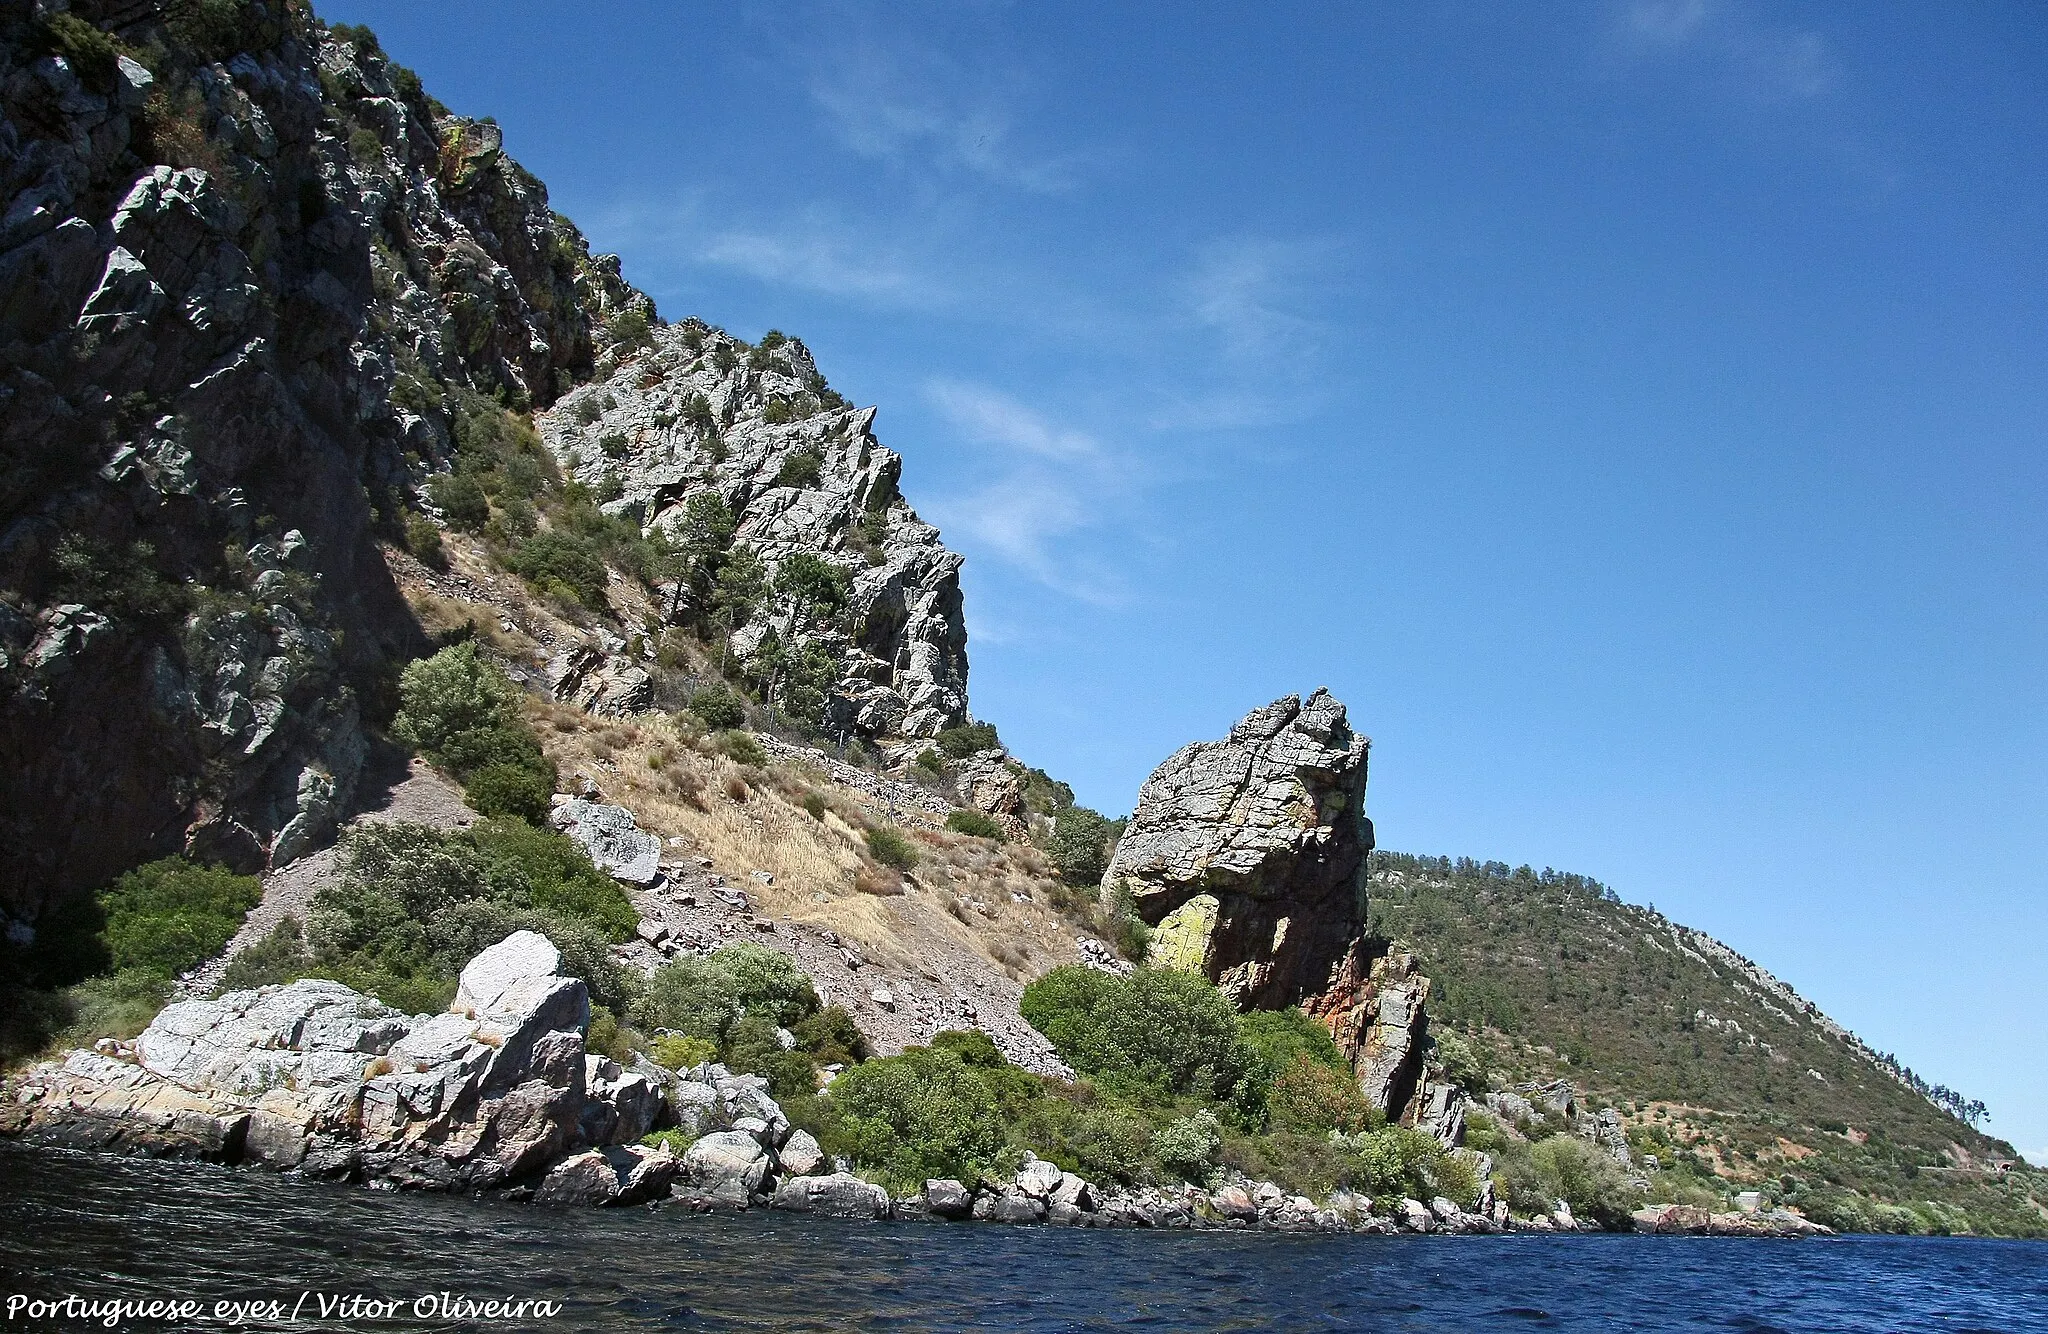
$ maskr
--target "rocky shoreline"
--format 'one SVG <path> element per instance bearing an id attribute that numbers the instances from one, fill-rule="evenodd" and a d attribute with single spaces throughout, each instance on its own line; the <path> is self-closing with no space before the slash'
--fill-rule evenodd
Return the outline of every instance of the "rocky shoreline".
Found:
<path id="1" fill-rule="evenodd" d="M 132 1043 L 109 1040 L 23 1072 L 6 1086 L 0 1133 L 23 1142 L 127 1154 L 263 1166 L 309 1179 L 357 1182 L 374 1189 L 484 1192 L 555 1207 L 668 1203 L 700 1211 L 770 1208 L 844 1218 L 969 1221 L 1097 1227 L 1455 1234 L 1595 1230 L 1562 1207 L 1552 1218 L 1515 1219 L 1488 1188 L 1474 1212 L 1443 1198 L 1376 1211 L 1370 1199 L 1340 1191 L 1320 1204 L 1267 1183 L 1229 1177 L 1211 1187 L 1104 1187 L 1029 1155 L 1009 1180 L 928 1180 L 917 1193 L 897 1197 L 828 1157 L 809 1133 L 793 1127 L 759 1075 L 737 1074 L 714 1062 L 675 1073 L 642 1058 L 630 1069 L 584 1048 L 590 1005 L 583 982 L 559 975 L 560 955 L 544 937 L 521 931 L 480 954 L 464 969 L 454 1006 L 444 1015 L 405 1016 L 336 982 L 311 980 L 171 1004 Z M 1649 1234 L 1814 1235 L 1828 1231 L 1793 1215 L 1712 1215 L 1680 1205 L 1639 1212 L 1636 1229 Z"/>

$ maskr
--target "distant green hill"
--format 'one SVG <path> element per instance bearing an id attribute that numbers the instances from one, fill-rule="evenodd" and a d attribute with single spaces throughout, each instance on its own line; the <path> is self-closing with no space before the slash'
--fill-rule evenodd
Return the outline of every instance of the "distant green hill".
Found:
<path id="1" fill-rule="evenodd" d="M 1467 1035 L 1497 1086 L 1526 1080 L 1571 1079 L 1593 1104 L 1621 1109 L 1634 1146 L 1677 1168 L 1657 1184 L 1668 1190 L 1691 1183 L 1711 1191 L 1759 1189 L 1820 1219 L 1861 1229 L 2048 1235 L 2048 1174 L 2029 1169 L 2009 1144 L 1984 1134 L 1930 1099 L 1943 1096 L 1968 1115 L 1983 1112 L 1943 1089 L 1929 1088 L 1828 1018 L 1784 983 L 1712 938 L 1628 903 L 1587 878 L 1487 863 L 1378 853 L 1369 878 L 1370 930 L 1416 949 L 1434 982 L 1432 1018 Z"/>

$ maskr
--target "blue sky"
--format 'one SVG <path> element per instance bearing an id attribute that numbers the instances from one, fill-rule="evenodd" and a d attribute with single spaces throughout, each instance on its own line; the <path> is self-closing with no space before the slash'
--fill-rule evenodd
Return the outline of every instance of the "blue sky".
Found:
<path id="1" fill-rule="evenodd" d="M 1369 803 L 1385 847 L 1574 869 L 1728 941 L 1925 1075 L 1990 1103 L 1993 1130 L 2048 1162 L 2048 879 L 2038 844 L 2048 827 L 2048 452 L 2048 10 L 2022 0 L 1954 6 L 1629 0 L 1614 3 L 1223 6 L 399 3 L 329 0 L 325 17 L 366 23 L 456 111 L 497 116 L 511 149 L 670 319 L 694 313 L 750 338 L 773 326 L 806 339 L 835 388 L 881 408 L 877 433 L 905 456 L 905 492 L 966 556 L 973 704 L 1017 752 L 1119 813 L 1160 758 L 1279 694 L 1330 685 L 1375 741 Z"/>

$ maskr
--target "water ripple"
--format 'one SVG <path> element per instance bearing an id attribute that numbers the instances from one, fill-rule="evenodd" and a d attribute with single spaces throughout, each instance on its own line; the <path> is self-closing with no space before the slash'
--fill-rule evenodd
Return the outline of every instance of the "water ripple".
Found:
<path id="1" fill-rule="evenodd" d="M 841 1223 L 773 1213 L 708 1218 L 666 1208 L 554 1213 L 491 1201 L 374 1193 L 204 1166 L 133 1161 L 0 1147 L 0 1275 L 7 1293 L 97 1298 L 296 1299 L 301 1292 L 395 1297 L 407 1313 L 372 1329 L 479 1328 L 453 1319 L 412 1319 L 411 1302 L 426 1294 L 552 1299 L 566 1304 L 558 1320 L 491 1324 L 492 1329 L 1018 1331 L 1180 1330 L 1457 1331 L 1481 1329 L 1786 1331 L 1861 1334 L 1912 1328 L 1986 1334 L 2048 1329 L 2048 1243 L 1858 1237 L 1833 1241 L 1603 1237 L 1402 1238 L 1115 1232 Z M 244 1325 L 250 1329 L 307 1329 L 311 1320 Z"/>

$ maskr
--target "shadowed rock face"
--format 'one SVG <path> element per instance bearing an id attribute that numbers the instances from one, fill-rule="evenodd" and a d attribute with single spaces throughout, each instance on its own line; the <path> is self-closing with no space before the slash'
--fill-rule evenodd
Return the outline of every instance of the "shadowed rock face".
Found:
<path id="1" fill-rule="evenodd" d="M 1141 788 L 1137 809 L 1104 877 L 1110 892 L 1127 892 L 1139 915 L 1155 928 L 1151 962 L 1203 973 L 1243 1009 L 1285 1007 L 1326 991 L 1363 930 L 1362 872 L 1373 834 L 1363 812 L 1369 741 L 1351 731 L 1343 704 L 1320 688 L 1305 701 L 1291 695 L 1246 715 L 1223 742 L 1193 742 L 1163 763 Z"/>
<path id="2" fill-rule="evenodd" d="M 443 114 L 374 52 L 320 31 L 304 7 L 247 8 L 231 49 L 198 55 L 166 36 L 189 7 L 145 0 L 72 0 L 68 12 L 134 50 L 159 49 L 154 72 L 125 57 L 113 69 L 75 69 L 10 16 L 0 52 L 0 911 L 31 925 L 47 905 L 143 859 L 185 849 L 246 869 L 289 860 L 324 836 L 348 801 L 363 755 L 361 706 L 383 692 L 392 667 L 426 646 L 378 551 L 429 474 L 451 461 L 451 390 L 538 404 L 605 366 L 598 343 L 619 310 L 652 308 L 548 206 L 544 188 L 503 154 L 496 128 Z"/>

